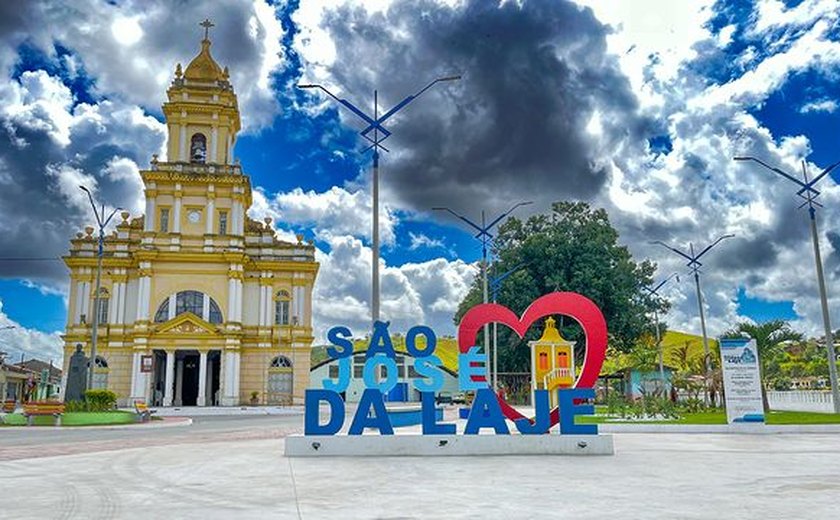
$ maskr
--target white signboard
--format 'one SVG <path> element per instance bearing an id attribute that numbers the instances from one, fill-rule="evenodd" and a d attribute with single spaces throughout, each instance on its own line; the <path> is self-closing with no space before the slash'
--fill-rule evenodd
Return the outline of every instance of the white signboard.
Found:
<path id="1" fill-rule="evenodd" d="M 759 359 L 755 339 L 744 339 L 723 339 L 719 341 L 720 346 L 727 418 L 728 423 L 765 422 L 762 397 Z"/>

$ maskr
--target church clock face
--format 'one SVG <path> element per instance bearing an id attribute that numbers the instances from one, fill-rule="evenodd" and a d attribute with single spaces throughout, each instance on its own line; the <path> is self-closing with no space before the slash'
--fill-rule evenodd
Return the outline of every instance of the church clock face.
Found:
<path id="1" fill-rule="evenodd" d="M 190 210 L 188 214 L 188 220 L 192 223 L 194 224 L 199 222 L 201 216 L 200 211 L 196 210 Z"/>

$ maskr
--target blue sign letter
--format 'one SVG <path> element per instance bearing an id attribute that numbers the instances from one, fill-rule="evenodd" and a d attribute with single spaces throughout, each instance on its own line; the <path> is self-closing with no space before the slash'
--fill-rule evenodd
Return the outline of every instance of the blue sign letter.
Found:
<path id="1" fill-rule="evenodd" d="M 509 430 L 505 422 L 505 418 L 501 410 L 497 397 L 491 389 L 487 388 L 482 388 L 476 391 L 475 397 L 467 422 L 464 433 L 470 435 L 478 434 L 480 429 L 486 427 L 494 428 L 496 434 L 509 434 Z"/>
<path id="2" fill-rule="evenodd" d="M 422 393 L 429 392 L 433 393 L 438 391 L 444 386 L 444 377 L 442 372 L 439 368 L 443 362 L 436 356 L 432 355 L 427 357 L 417 358 L 414 361 L 414 368 L 418 375 L 430 380 L 420 379 L 415 379 L 413 382 L 414 387 Z"/>
<path id="3" fill-rule="evenodd" d="M 374 324 L 372 335 L 370 340 L 366 357 L 369 358 L 377 354 L 383 354 L 389 357 L 393 358 L 395 354 L 393 346 L 388 329 L 389 322 L 376 321 Z"/>
<path id="4" fill-rule="evenodd" d="M 548 390 L 535 390 L 534 394 L 535 406 L 535 416 L 533 424 L 529 419 L 518 419 L 514 421 L 517 429 L 521 434 L 536 435 L 543 434 L 548 432 L 550 427 L 550 413 L 549 394 Z"/>
<path id="5" fill-rule="evenodd" d="M 305 435 L 333 435 L 339 431 L 344 421 L 345 415 L 345 406 L 343 401 L 338 393 L 328 390 L 309 389 L 305 391 L 305 418 L 304 431 Z M 327 402 L 330 408 L 330 415 L 329 422 L 323 426 L 319 422 L 319 409 L 321 400 Z"/>
<path id="6" fill-rule="evenodd" d="M 435 421 L 437 412 L 434 393 L 430 392 L 421 392 L 422 406 L 422 431 L 423 435 L 454 435 L 456 432 L 456 425 L 445 423 L 439 424 Z"/>
<path id="7" fill-rule="evenodd" d="M 322 379 L 322 385 L 325 389 L 334 391 L 339 393 L 346 390 L 350 382 L 351 366 L 351 357 L 342 357 L 337 360 L 339 371 L 338 381 L 334 381 L 330 378 Z"/>
<path id="8" fill-rule="evenodd" d="M 415 326 L 408 330 L 406 334 L 405 341 L 406 349 L 409 354 L 417 358 L 429 356 L 433 354 L 436 348 L 437 340 L 434 332 L 429 326 Z M 422 334 L 426 339 L 426 348 L 421 350 L 417 348 L 416 341 L 416 336 Z"/>
<path id="9" fill-rule="evenodd" d="M 487 387 L 486 376 L 486 369 L 487 355 L 479 352 L 479 347 L 474 346 L 469 348 L 468 352 L 459 354 L 459 369 L 458 373 L 459 383 L 459 387 L 461 391 L 479 390 Z M 480 378 L 480 380 L 475 380 L 475 378 Z"/>
<path id="10" fill-rule="evenodd" d="M 332 327 L 328 332 L 328 340 L 333 346 L 328 346 L 326 350 L 330 358 L 337 359 L 350 356 L 353 352 L 353 344 L 350 340 L 352 333 L 349 328 L 342 326 Z"/>
<path id="11" fill-rule="evenodd" d="M 380 354 L 369 358 L 365 363 L 363 374 L 364 381 L 366 388 L 370 388 L 377 389 L 383 393 L 388 393 L 395 387 L 398 381 L 398 375 L 396 363 L 394 359 Z M 386 366 L 386 378 L 382 381 L 377 381 L 376 375 L 379 365 Z"/>
<path id="12" fill-rule="evenodd" d="M 576 415 L 594 415 L 594 406 L 590 405 L 577 405 L 574 403 L 575 399 L 594 399 L 595 393 L 593 388 L 581 389 L 562 389 L 558 390 L 558 397 L 560 420 L 560 434 L 578 434 L 593 435 L 598 433 L 597 425 L 593 424 L 589 425 L 576 425 L 574 419 Z"/>
<path id="13" fill-rule="evenodd" d="M 384 435 L 392 435 L 394 432 L 385 408 L 382 392 L 378 390 L 369 388 L 364 391 L 359 401 L 356 413 L 348 432 L 349 435 L 362 435 L 364 428 L 376 428 Z M 369 414 L 372 408 L 373 414 Z"/>

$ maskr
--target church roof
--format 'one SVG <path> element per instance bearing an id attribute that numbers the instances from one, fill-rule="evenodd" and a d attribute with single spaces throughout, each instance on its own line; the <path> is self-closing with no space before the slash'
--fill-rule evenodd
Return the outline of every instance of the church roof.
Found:
<path id="1" fill-rule="evenodd" d="M 227 75 L 213 58 L 210 52 L 211 41 L 205 37 L 201 43 L 202 48 L 200 52 L 189 64 L 184 72 L 184 76 L 187 80 L 198 81 L 218 81 L 225 80 Z"/>

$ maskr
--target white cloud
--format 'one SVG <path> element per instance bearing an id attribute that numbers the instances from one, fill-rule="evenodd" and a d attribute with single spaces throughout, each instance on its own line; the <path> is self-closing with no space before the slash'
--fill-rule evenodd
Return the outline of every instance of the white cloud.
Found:
<path id="1" fill-rule="evenodd" d="M 427 248 L 431 249 L 440 248 L 445 249 L 446 247 L 445 243 L 439 239 L 433 239 L 422 233 L 409 232 L 410 245 L 409 250 L 417 250 L 423 248 Z"/>
<path id="2" fill-rule="evenodd" d="M 53 2 L 18 8 L 31 26 L 27 30 L 9 34 L 5 39 L 13 47 L 25 41 L 37 47 L 49 56 L 56 56 L 54 44 L 58 43 L 73 52 L 95 82 L 93 87 L 96 93 L 104 97 L 116 97 L 132 104 L 140 105 L 151 111 L 158 112 L 177 62 L 185 66 L 199 52 L 203 29 L 197 24 L 207 16 L 213 16 L 216 26 L 211 33 L 213 55 L 222 66 L 229 66 L 233 83 L 236 87 L 245 131 L 256 131 L 270 124 L 280 109 L 271 86 L 272 75 L 280 70 L 284 63 L 281 41 L 283 31 L 274 9 L 266 0 L 217 0 L 210 11 L 203 3 L 173 3 L 161 0 L 154 1 L 107 3 L 96 0 L 78 0 L 69 5 L 63 2 Z"/>
<path id="3" fill-rule="evenodd" d="M 306 191 L 299 187 L 287 192 L 276 193 L 272 199 L 267 198 L 265 192 L 258 187 L 254 192 L 254 207 L 250 213 L 270 216 L 277 221 L 296 226 L 312 226 L 317 234 L 326 231 L 335 235 L 347 235 L 369 239 L 372 231 L 372 202 L 369 193 L 359 189 L 352 191 L 336 186 L 324 192 Z M 380 203 L 380 234 L 383 244 L 394 244 L 397 218 L 390 206 Z"/>
<path id="4" fill-rule="evenodd" d="M 822 98 L 817 100 L 807 102 L 800 107 L 799 112 L 804 114 L 820 112 L 834 113 L 838 107 L 838 102 L 832 99 L 826 98 Z"/>
<path id="5" fill-rule="evenodd" d="M 22 354 L 26 359 L 35 358 L 46 361 L 53 360 L 56 365 L 60 366 L 63 358 L 61 332 L 57 331 L 51 333 L 24 327 L 8 317 L 3 310 L 4 302 L 0 299 L 0 327 L 15 327 L 11 329 L 0 330 L 0 351 L 7 352 L 7 362 L 11 363 L 19 361 Z"/>
<path id="6" fill-rule="evenodd" d="M 391 332 L 404 332 L 413 325 L 424 324 L 431 326 L 438 334 L 454 334 L 452 318 L 459 303 L 467 293 L 475 273 L 472 266 L 460 260 L 450 261 L 440 258 L 432 261 L 391 266 L 381 259 L 381 319 L 391 322 Z M 323 339 L 327 328 L 340 324 L 349 326 L 355 335 L 364 336 L 370 330 L 371 264 L 371 250 L 354 237 L 327 235 L 326 239 L 330 248 L 329 254 L 319 250 L 316 257 L 321 267 L 315 288 L 313 306 L 317 342 Z"/>

